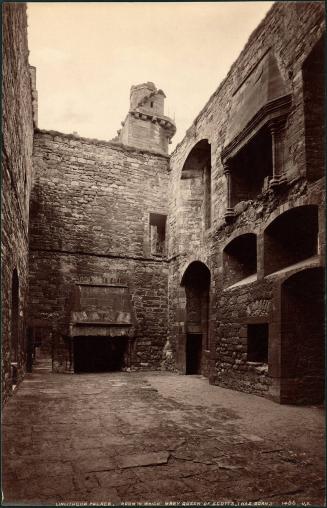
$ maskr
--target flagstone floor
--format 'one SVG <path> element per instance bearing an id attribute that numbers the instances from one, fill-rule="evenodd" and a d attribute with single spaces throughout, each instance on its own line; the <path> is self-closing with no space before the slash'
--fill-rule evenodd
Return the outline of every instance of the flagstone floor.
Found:
<path id="1" fill-rule="evenodd" d="M 287 504 L 324 506 L 324 408 L 283 406 L 262 398 L 209 385 L 203 376 L 184 376 L 167 373 L 114 373 L 71 375 L 52 374 L 46 365 L 39 364 L 33 373 L 28 375 L 4 409 L 2 433 L 3 444 L 2 485 L 4 505 L 110 504 L 115 505 L 138 503 L 179 504 L 220 504 L 259 503 L 269 505 Z"/>

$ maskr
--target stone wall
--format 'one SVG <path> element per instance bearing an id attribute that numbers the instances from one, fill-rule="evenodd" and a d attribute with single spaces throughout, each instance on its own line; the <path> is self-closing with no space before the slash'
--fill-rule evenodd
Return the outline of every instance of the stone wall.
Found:
<path id="1" fill-rule="evenodd" d="M 52 132 L 37 131 L 34 142 L 34 163 L 35 175 L 31 201 L 30 268 L 30 299 L 31 319 L 51 327 L 56 337 L 55 355 L 57 369 L 63 369 L 65 359 L 57 347 L 63 335 L 67 333 L 69 296 L 74 282 L 95 276 L 117 277 L 127 283 L 132 297 L 136 318 L 136 341 L 133 353 L 133 366 L 140 368 L 160 368 L 167 332 L 167 261 L 163 254 L 151 253 L 150 236 L 150 213 L 167 215 L 166 195 L 168 180 L 168 158 L 154 153 L 127 148 L 113 143 L 90 140 Z"/>
<path id="2" fill-rule="evenodd" d="M 272 281 L 263 281 L 252 283 L 241 286 L 232 287 L 223 291 L 220 296 L 217 308 L 217 321 L 215 349 L 216 369 L 216 374 L 213 374 L 210 380 L 212 383 L 234 388 L 251 393 L 263 394 L 267 393 L 270 382 L 268 375 L 268 362 L 252 361 L 248 359 L 248 326 L 265 323 L 270 324 L 272 319 Z"/>
<path id="3" fill-rule="evenodd" d="M 184 336 L 185 299 L 180 286 L 184 272 L 191 262 L 198 260 L 206 264 L 211 273 L 209 329 L 210 333 L 210 351 L 203 351 L 203 374 L 209 377 L 211 382 L 242 390 L 266 395 L 281 401 L 280 388 L 281 369 L 279 364 L 281 325 L 278 316 L 280 301 L 279 283 L 292 273 L 321 265 L 324 261 L 324 184 L 321 171 L 322 158 L 320 137 L 314 147 L 312 141 L 317 132 L 322 132 L 321 118 L 314 113 L 321 105 L 321 73 L 317 68 L 322 54 L 317 55 L 324 30 L 324 11 L 322 3 L 288 3 L 277 2 L 271 9 L 265 18 L 250 37 L 247 44 L 224 80 L 199 114 L 171 157 L 171 175 L 169 185 L 169 290 L 170 342 L 176 357 L 176 365 L 181 372 L 185 371 Z M 269 53 L 278 68 L 279 77 L 292 102 L 275 146 L 275 158 L 283 168 L 285 181 L 277 188 L 270 187 L 268 178 L 255 197 L 243 198 L 234 207 L 231 219 L 224 218 L 229 205 L 227 179 L 222 157 L 230 122 L 235 122 L 235 98 L 240 87 L 254 75 L 259 63 Z M 265 239 L 265 229 L 277 216 L 299 206 L 305 215 L 309 209 L 306 205 L 317 206 L 318 243 L 313 250 L 312 258 L 303 260 L 295 266 L 289 266 L 271 278 L 265 277 L 268 243 Z M 208 140 L 211 147 L 211 228 L 199 227 L 188 243 L 180 240 L 189 233 L 186 219 L 180 220 L 184 205 L 184 189 L 183 172 L 189 156 L 202 140 Z M 233 285 L 227 283 L 229 275 L 234 281 L 236 273 L 226 274 L 223 259 L 223 250 L 237 236 L 256 234 L 257 268 L 250 278 Z M 247 325 L 257 322 L 269 323 L 269 359 L 267 365 L 252 365 L 247 359 Z M 308 106 L 313 87 L 308 85 L 316 79 L 319 93 L 312 110 Z M 242 259 L 228 265 L 240 271 Z M 242 169 L 251 180 L 251 167 Z M 260 151 L 266 148 L 267 144 L 260 144 Z M 244 116 L 240 108 L 240 123 Z M 285 221 L 291 232 L 293 226 Z M 245 150 L 249 142 L 245 139 Z M 250 261 L 250 271 L 254 268 Z"/>
<path id="4" fill-rule="evenodd" d="M 2 369 L 3 402 L 12 393 L 12 384 L 16 382 L 12 377 L 12 362 L 17 363 L 17 383 L 22 379 L 25 369 L 25 354 L 27 307 L 28 241 L 28 222 L 32 169 L 33 123 L 31 88 L 28 58 L 26 5 L 17 3 L 4 3 L 2 7 L 2 30 L 3 40 L 2 63 L 2 102 L 3 116 L 2 131 L 3 135 L 2 150 L 2 253 Z M 17 309 L 12 308 L 12 302 Z"/>

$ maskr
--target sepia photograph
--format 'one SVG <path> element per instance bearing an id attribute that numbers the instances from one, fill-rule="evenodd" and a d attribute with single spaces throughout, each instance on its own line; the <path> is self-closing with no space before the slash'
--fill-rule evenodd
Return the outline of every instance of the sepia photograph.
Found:
<path id="1" fill-rule="evenodd" d="M 321 1 L 39 2 L 5 2 L 1 4 L 2 52 L 1 253 L 1 405 L 1 493 L 3 506 L 325 506 L 325 91 L 325 3 Z"/>

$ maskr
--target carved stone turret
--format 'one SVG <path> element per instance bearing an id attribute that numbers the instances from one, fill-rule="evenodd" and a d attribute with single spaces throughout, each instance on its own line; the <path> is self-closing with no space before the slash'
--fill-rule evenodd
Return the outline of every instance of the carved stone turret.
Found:
<path id="1" fill-rule="evenodd" d="M 115 140 L 127 145 L 139 148 L 168 154 L 168 146 L 176 131 L 175 121 L 164 115 L 164 100 L 166 96 L 162 90 L 158 90 L 152 82 L 148 82 L 131 87 L 130 98 L 130 109 L 124 122 L 122 122 L 122 128 L 118 131 L 118 135 Z"/>

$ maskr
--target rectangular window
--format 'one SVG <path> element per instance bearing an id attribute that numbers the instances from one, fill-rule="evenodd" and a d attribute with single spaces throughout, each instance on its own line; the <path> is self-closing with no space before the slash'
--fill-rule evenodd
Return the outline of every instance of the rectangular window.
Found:
<path id="1" fill-rule="evenodd" d="M 151 255 L 160 256 L 165 256 L 165 248 L 166 226 L 166 215 L 150 213 L 150 237 Z"/>
<path id="2" fill-rule="evenodd" d="M 248 324 L 247 329 L 248 338 L 247 339 L 247 361 L 249 362 L 268 363 L 268 345 L 269 327 L 268 323 L 261 323 L 259 324 Z"/>

